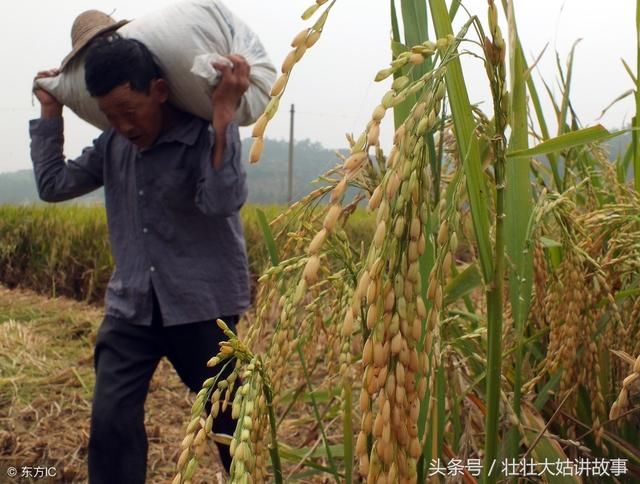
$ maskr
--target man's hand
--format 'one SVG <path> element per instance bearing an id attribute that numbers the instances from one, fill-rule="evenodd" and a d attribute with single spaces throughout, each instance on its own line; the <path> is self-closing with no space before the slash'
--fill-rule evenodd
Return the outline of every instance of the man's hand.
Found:
<path id="1" fill-rule="evenodd" d="M 213 157 L 212 161 L 214 168 L 218 169 L 222 162 L 226 141 L 225 137 L 228 124 L 233 121 L 238 106 L 243 95 L 249 87 L 250 66 L 244 57 L 237 55 L 232 55 L 227 58 L 233 63 L 233 67 L 219 63 L 212 64 L 220 73 L 220 79 L 212 94 L 212 125 L 216 136 Z"/>
<path id="2" fill-rule="evenodd" d="M 220 73 L 220 79 L 212 94 L 213 119 L 214 129 L 217 121 L 221 122 L 225 125 L 232 121 L 235 116 L 235 111 L 243 95 L 249 87 L 250 81 L 250 67 L 245 58 L 238 55 L 232 55 L 227 57 L 233 63 L 233 67 L 220 63 L 214 63 L 213 65 Z"/>
<path id="3" fill-rule="evenodd" d="M 56 98 L 46 91 L 40 88 L 34 87 L 34 93 L 41 105 L 41 118 L 54 118 L 62 116 L 62 110 L 63 106 Z M 34 85 L 35 87 L 35 80 L 48 77 L 54 77 L 60 74 L 60 69 L 51 69 L 46 71 L 41 71 L 35 76 Z"/>

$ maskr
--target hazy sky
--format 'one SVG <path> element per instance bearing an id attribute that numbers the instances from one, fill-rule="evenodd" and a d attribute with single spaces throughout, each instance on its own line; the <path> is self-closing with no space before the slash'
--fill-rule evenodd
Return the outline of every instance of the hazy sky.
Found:
<path id="1" fill-rule="evenodd" d="M 310 138 L 332 148 L 344 147 L 345 132 L 359 133 L 388 85 L 373 82 L 374 73 L 388 64 L 390 31 L 389 0 L 338 0 L 330 16 L 321 39 L 295 69 L 281 105 L 281 111 L 268 128 L 267 137 L 288 139 L 289 105 L 294 102 L 297 110 L 295 131 L 296 139 Z M 583 124 L 588 125 L 600 122 L 611 129 L 629 122 L 634 112 L 633 100 L 628 97 L 599 121 L 600 112 L 614 99 L 633 86 L 620 61 L 622 57 L 635 69 L 635 3 L 630 0 L 514 0 L 520 35 L 529 62 L 538 55 L 548 42 L 549 46 L 538 67 L 537 75 L 543 75 L 554 92 L 558 94 L 555 50 L 564 66 L 573 41 L 583 38 L 576 51 L 572 98 L 574 107 Z M 0 31 L 0 57 L 4 65 L 0 93 L 0 172 L 30 168 L 29 153 L 28 120 L 39 115 L 39 106 L 30 93 L 33 75 L 41 69 L 57 66 L 70 49 L 70 28 L 76 14 L 94 8 L 110 13 L 117 19 L 138 17 L 176 0 L 66 0 L 59 2 L 48 0 L 23 0 L 5 6 L 3 27 Z M 299 15 L 314 0 L 226 0 L 227 6 L 244 19 L 260 36 L 275 65 L 279 67 L 288 50 L 290 39 L 306 25 Z M 73 157 L 97 135 L 98 131 L 65 110 L 66 156 Z M 480 61 L 471 59 L 464 64 L 472 101 L 482 102 L 485 110 L 489 110 L 486 79 Z M 486 0 L 465 0 L 466 8 L 485 22 Z M 461 10 L 457 24 L 468 17 Z M 242 135 L 249 136 L 248 128 Z"/>

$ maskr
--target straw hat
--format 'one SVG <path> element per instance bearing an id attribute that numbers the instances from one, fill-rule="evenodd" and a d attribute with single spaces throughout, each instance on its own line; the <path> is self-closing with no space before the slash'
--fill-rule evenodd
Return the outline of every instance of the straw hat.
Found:
<path id="1" fill-rule="evenodd" d="M 61 70 L 64 70 L 65 66 L 94 38 L 101 34 L 115 30 L 129 22 L 128 20 L 115 21 L 112 17 L 98 10 L 88 10 L 77 16 L 73 24 L 71 32 L 72 50 L 63 60 L 61 64 Z"/>

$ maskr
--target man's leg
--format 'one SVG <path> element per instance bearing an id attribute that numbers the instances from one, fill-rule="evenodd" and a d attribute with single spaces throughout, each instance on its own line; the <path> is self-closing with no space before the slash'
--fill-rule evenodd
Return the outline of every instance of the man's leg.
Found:
<path id="1" fill-rule="evenodd" d="M 167 355 L 183 382 L 194 392 L 198 392 L 206 379 L 216 375 L 220 370 L 220 366 L 210 368 L 206 366 L 207 361 L 218 353 L 219 349 L 218 343 L 227 339 L 214 320 L 164 328 L 165 342 Z M 220 411 L 214 422 L 213 431 L 219 433 L 233 435 L 236 423 L 231 416 L 231 403 L 225 412 Z M 217 444 L 223 466 L 229 471 L 231 460 L 228 445 Z M 237 316 L 219 318 L 225 321 L 231 330 L 235 332 L 235 327 L 238 321 Z M 223 379 L 231 373 L 233 366 L 229 365 L 221 378 Z M 209 401 L 205 410 L 210 413 L 211 405 Z"/>
<path id="2" fill-rule="evenodd" d="M 93 400 L 89 448 L 89 484 L 141 484 L 145 482 L 147 458 L 147 440 L 144 424 L 144 404 L 152 375 L 161 357 L 161 348 L 158 342 L 159 328 L 135 326 L 123 321 L 106 317 L 98 332 L 95 351 L 96 382 Z"/>

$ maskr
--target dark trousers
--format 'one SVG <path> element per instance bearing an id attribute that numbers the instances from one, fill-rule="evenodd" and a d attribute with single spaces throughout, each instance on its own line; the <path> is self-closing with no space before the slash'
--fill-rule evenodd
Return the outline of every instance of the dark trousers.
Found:
<path id="1" fill-rule="evenodd" d="M 145 482 L 147 459 L 147 439 L 144 424 L 144 405 L 152 376 L 161 358 L 165 355 L 173 365 L 182 381 L 193 391 L 199 391 L 204 380 L 218 373 L 219 368 L 208 368 L 205 363 L 218 352 L 218 342 L 227 339 L 214 320 L 164 328 L 156 302 L 152 326 L 138 326 L 109 317 L 105 318 L 98 332 L 94 359 L 96 378 L 93 400 L 89 446 L 89 484 L 141 484 Z M 232 435 L 235 429 L 235 423 L 231 417 L 231 404 L 226 413 L 220 412 L 212 428 L 216 432 Z M 218 445 L 223 465 L 228 471 L 231 461 L 228 446 Z M 233 331 L 239 317 L 221 317 Z M 181 445 L 176 441 L 176 450 Z"/>

